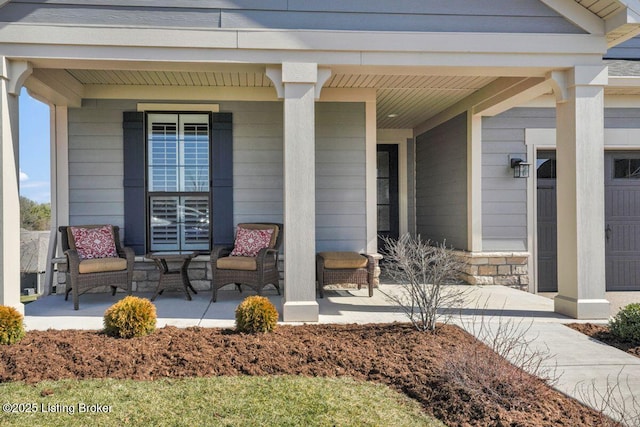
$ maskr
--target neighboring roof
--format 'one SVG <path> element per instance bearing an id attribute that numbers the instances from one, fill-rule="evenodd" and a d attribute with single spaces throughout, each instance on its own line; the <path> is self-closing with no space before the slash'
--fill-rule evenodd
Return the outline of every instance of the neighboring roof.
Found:
<path id="1" fill-rule="evenodd" d="M 50 231 L 30 231 L 21 229 L 20 245 L 21 267 L 21 272 L 26 273 L 41 273 L 46 271 L 47 263 L 47 257 Z"/>
<path id="2" fill-rule="evenodd" d="M 604 60 L 605 64 L 609 67 L 609 77 L 619 77 L 640 76 L 640 59 L 638 60 Z"/>

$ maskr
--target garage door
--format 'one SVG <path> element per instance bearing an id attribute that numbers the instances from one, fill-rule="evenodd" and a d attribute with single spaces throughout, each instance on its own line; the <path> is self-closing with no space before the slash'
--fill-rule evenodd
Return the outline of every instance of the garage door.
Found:
<path id="1" fill-rule="evenodd" d="M 606 291 L 621 291 L 640 290 L 640 152 L 612 152 L 605 154 L 605 234 Z M 538 186 L 537 192 L 538 236 L 538 292 L 557 292 L 557 242 L 555 175 L 555 152 L 539 152 L 537 168 Z"/>

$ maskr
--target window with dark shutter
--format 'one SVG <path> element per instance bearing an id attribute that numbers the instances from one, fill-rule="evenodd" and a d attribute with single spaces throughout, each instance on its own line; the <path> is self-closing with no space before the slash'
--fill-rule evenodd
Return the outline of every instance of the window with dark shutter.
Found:
<path id="1" fill-rule="evenodd" d="M 210 190 L 210 154 L 211 138 L 209 114 L 196 114 L 184 113 L 180 114 L 150 113 L 147 117 L 147 179 L 149 250 L 153 251 L 174 250 L 209 250 L 211 245 L 210 210 L 211 201 Z"/>

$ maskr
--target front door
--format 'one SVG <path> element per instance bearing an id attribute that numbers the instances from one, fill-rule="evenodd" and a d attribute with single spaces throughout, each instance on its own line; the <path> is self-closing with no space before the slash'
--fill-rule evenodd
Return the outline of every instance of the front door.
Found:
<path id="1" fill-rule="evenodd" d="M 377 146 L 377 219 L 378 246 L 379 250 L 384 251 L 384 245 L 381 237 L 385 237 L 395 239 L 399 238 L 399 206 L 398 183 L 398 145 L 394 144 L 381 144 Z"/>
<path id="2" fill-rule="evenodd" d="M 547 151 L 545 152 L 538 152 L 536 168 L 537 186 L 537 246 L 538 256 L 537 260 L 538 282 L 538 292 L 557 292 L 557 217 L 556 184 L 556 167 L 555 152 Z"/>

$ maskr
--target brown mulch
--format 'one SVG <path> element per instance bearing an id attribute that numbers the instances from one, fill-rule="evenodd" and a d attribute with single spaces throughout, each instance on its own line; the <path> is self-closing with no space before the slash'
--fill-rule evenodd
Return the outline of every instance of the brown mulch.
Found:
<path id="1" fill-rule="evenodd" d="M 640 357 L 640 344 L 622 340 L 621 340 L 612 334 L 609 330 L 608 325 L 604 325 L 587 323 L 580 324 L 578 323 L 566 324 L 571 328 L 588 336 L 606 344 L 617 348 L 637 357 Z"/>
<path id="2" fill-rule="evenodd" d="M 598 414 L 548 387 L 542 381 L 515 368 L 455 326 L 439 326 L 435 334 L 419 332 L 407 324 L 375 325 L 326 325 L 280 326 L 271 334 L 247 335 L 224 329 L 165 327 L 144 338 L 116 339 L 95 331 L 31 331 L 19 344 L 0 347 L 0 382 L 17 381 L 36 383 L 43 380 L 103 378 L 150 380 L 161 378 L 176 378 L 230 375 L 270 375 L 343 376 L 386 384 L 420 402 L 426 411 L 452 426 L 587 426 L 602 425 L 602 418 Z"/>

